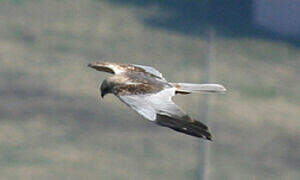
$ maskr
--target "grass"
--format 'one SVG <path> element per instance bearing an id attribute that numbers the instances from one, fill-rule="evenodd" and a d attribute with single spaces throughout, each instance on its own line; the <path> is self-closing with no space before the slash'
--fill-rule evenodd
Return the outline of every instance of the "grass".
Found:
<path id="1" fill-rule="evenodd" d="M 277 96 L 276 87 L 265 87 L 261 86 L 255 87 L 247 86 L 243 86 L 239 88 L 242 95 L 247 97 L 248 98 L 261 98 L 259 99 L 266 98 L 275 98 Z"/>

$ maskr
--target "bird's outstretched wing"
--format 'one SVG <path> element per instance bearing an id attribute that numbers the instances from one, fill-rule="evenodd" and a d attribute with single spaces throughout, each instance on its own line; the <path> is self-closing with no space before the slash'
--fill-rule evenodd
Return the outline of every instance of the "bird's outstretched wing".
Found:
<path id="1" fill-rule="evenodd" d="M 206 125 L 202 123 L 191 118 L 178 107 L 170 98 L 175 95 L 175 88 L 169 88 L 161 91 L 159 93 L 153 94 L 134 95 L 118 96 L 117 97 L 126 104 L 147 119 L 155 122 L 159 125 L 170 128 L 176 131 L 180 132 L 197 137 L 206 139 L 211 140 L 211 135 Z"/>
<path id="2" fill-rule="evenodd" d="M 140 68 L 144 70 L 145 70 L 145 72 L 153 75 L 162 79 L 166 79 L 161 75 L 163 74 L 154 68 L 149 66 L 145 66 L 141 65 L 132 64 L 130 65 L 137 67 L 135 68 Z"/>
<path id="3" fill-rule="evenodd" d="M 143 73 L 150 76 L 155 77 L 159 79 L 165 80 L 165 79 L 159 71 L 152 67 L 148 66 L 139 65 L 133 64 L 113 63 L 109 62 L 93 62 L 95 63 L 90 63 L 88 66 L 93 68 L 99 71 L 107 72 L 113 74 L 129 73 L 134 72 L 139 73 Z"/>

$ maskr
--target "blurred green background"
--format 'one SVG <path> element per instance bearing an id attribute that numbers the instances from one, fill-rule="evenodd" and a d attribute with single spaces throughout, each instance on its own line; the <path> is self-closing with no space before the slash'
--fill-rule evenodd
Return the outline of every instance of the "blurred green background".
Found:
<path id="1" fill-rule="evenodd" d="M 272 179 L 297 180 L 300 176 L 300 71 L 300 42 L 299 1 L 289 0 L 289 6 L 282 1 L 275 0 L 268 4 L 265 0 L 227 0 L 223 1 L 169 0 L 164 1 L 154 0 L 106 0 L 0 0 L 0 179 L 162 179 L 199 179 L 199 168 L 205 165 L 209 173 L 209 179 L 247 180 Z M 197 119 L 201 120 L 206 116 L 214 138 L 214 142 L 208 142 L 181 134 L 148 122 L 112 96 L 99 100 L 98 86 L 108 74 L 97 72 L 87 67 L 88 62 L 100 60 L 147 65 L 153 66 L 162 72 L 167 79 L 172 82 L 217 83 L 223 84 L 229 91 L 224 95 L 207 96 L 198 94 L 178 97 L 174 99 L 183 109 Z M 204 161 L 199 153 L 204 144 L 210 144 L 209 158 Z M 213 63 L 209 64 L 207 59 L 213 59 Z"/>

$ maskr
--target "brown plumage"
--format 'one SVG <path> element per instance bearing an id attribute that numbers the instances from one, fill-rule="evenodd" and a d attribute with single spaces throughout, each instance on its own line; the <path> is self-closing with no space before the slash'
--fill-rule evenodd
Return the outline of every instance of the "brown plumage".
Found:
<path id="1" fill-rule="evenodd" d="M 225 88 L 221 85 L 215 84 L 200 84 L 178 83 L 171 83 L 166 80 L 159 71 L 151 67 L 147 66 L 128 64 L 104 62 L 97 62 L 89 64 L 89 67 L 96 69 L 96 70 L 110 73 L 115 75 L 104 80 L 100 87 L 101 95 L 103 98 L 106 94 L 111 93 L 118 97 L 123 102 L 147 119 L 154 122 L 159 125 L 170 128 L 176 131 L 184 133 L 193 136 L 211 140 L 211 135 L 207 126 L 202 123 L 191 118 L 178 107 L 171 99 L 175 94 L 189 94 L 195 92 L 224 92 Z"/>

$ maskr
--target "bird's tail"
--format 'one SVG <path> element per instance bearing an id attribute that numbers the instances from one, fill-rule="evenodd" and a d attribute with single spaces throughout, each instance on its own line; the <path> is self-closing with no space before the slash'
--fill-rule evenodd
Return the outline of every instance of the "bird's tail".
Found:
<path id="1" fill-rule="evenodd" d="M 222 85 L 218 84 L 200 84 L 182 83 L 172 83 L 173 86 L 177 88 L 176 93 L 183 94 L 188 94 L 196 92 L 199 93 L 223 93 L 227 90 Z"/>

